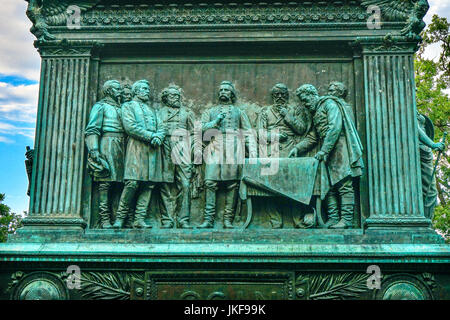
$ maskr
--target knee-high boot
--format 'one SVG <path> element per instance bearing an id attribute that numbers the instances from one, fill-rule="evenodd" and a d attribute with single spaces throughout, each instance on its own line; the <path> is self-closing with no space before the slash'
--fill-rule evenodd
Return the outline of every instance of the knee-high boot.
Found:
<path id="1" fill-rule="evenodd" d="M 352 199 L 347 199 L 343 198 L 341 201 L 341 217 L 340 221 L 336 224 L 330 227 L 332 229 L 343 229 L 352 228 L 353 224 L 354 206 L 354 200 Z"/>
<path id="2" fill-rule="evenodd" d="M 123 228 L 125 220 L 129 214 L 130 208 L 135 194 L 138 187 L 138 181 L 126 181 L 121 196 L 119 203 L 118 209 L 116 215 L 116 220 L 112 228 Z"/>
<path id="3" fill-rule="evenodd" d="M 339 205 L 337 195 L 332 191 L 331 190 L 327 197 L 328 219 L 324 226 L 327 228 L 331 228 L 339 222 Z"/>
<path id="4" fill-rule="evenodd" d="M 144 219 L 145 219 L 147 215 L 147 211 L 151 200 L 151 197 L 153 189 L 153 185 L 152 185 L 148 183 L 143 187 L 143 189 L 139 195 L 137 201 L 136 205 L 135 218 L 133 225 L 134 228 L 152 228 L 152 226 L 147 224 Z"/>
<path id="5" fill-rule="evenodd" d="M 228 190 L 226 195 L 224 213 L 223 217 L 224 221 L 224 228 L 225 228 L 229 229 L 234 228 L 232 224 L 234 219 L 235 211 L 235 206 L 237 194 L 237 189 L 238 188 L 234 187 L 229 190 Z"/>
<path id="6" fill-rule="evenodd" d="M 340 183 L 337 191 L 339 195 L 340 201 L 340 207 L 341 219 L 338 223 L 331 227 L 333 229 L 345 229 L 353 227 L 354 203 L 355 203 L 354 198 L 354 193 L 353 184 L 351 178 L 347 178 Z"/>
<path id="7" fill-rule="evenodd" d="M 204 216 L 204 220 L 202 224 L 197 227 L 206 229 L 215 227 L 214 226 L 214 219 L 216 211 L 216 190 L 213 188 L 208 188 L 207 186 L 206 191 L 206 199 Z"/>
<path id="8" fill-rule="evenodd" d="M 111 186 L 111 182 L 101 182 L 99 185 L 99 209 L 100 221 L 100 225 L 102 229 L 111 229 L 112 227 L 110 220 L 109 195 L 109 191 Z"/>

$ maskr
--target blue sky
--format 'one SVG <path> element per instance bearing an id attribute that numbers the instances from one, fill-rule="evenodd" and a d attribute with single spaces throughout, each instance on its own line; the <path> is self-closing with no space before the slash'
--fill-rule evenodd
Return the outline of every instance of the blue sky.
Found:
<path id="1" fill-rule="evenodd" d="M 33 45 L 34 37 L 29 31 L 31 24 L 25 14 L 27 3 L 23 0 L 1 0 L 2 9 L 0 11 L 0 193 L 6 193 L 5 203 L 11 207 L 14 212 L 21 213 L 28 210 L 29 199 L 26 193 L 28 183 L 24 163 L 26 146 L 34 147 L 34 140 L 38 93 L 38 85 L 40 66 L 40 60 L 39 55 Z M 431 8 L 425 20 L 429 23 L 432 15 L 437 13 L 450 19 L 450 0 L 429 0 Z M 425 53 L 430 58 L 435 58 L 439 56 L 439 46 L 434 46 Z"/>

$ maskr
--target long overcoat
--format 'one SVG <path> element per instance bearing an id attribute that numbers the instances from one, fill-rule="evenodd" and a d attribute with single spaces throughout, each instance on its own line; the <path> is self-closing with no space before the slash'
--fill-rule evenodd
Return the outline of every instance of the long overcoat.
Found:
<path id="1" fill-rule="evenodd" d="M 204 153 L 204 159 L 206 163 L 205 170 L 205 180 L 224 181 L 239 180 L 241 172 L 242 166 L 245 160 L 245 148 L 255 148 L 255 137 L 250 135 L 253 131 L 249 119 L 245 112 L 235 105 L 218 105 L 205 112 L 202 117 L 203 141 L 207 141 L 207 149 Z M 225 113 L 225 117 L 217 127 L 214 121 L 220 113 Z"/>
<path id="2" fill-rule="evenodd" d="M 162 164 L 162 158 L 161 147 L 157 146 L 155 147 L 150 144 L 154 136 L 158 131 L 163 130 L 162 124 L 157 114 L 157 110 L 152 106 L 137 100 L 134 100 L 126 103 L 122 106 L 123 124 L 125 131 L 129 137 L 127 145 L 125 160 L 125 170 L 124 179 L 151 182 L 163 182 L 162 173 L 163 169 Z"/>

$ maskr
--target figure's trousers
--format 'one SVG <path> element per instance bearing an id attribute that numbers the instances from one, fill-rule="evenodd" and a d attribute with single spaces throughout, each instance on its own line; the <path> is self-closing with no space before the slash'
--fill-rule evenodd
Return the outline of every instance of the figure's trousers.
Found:
<path id="1" fill-rule="evenodd" d="M 102 222 L 106 222 L 110 220 L 110 204 L 109 193 L 112 186 L 112 182 L 106 181 L 101 181 L 103 182 L 99 182 L 99 188 L 98 186 L 99 194 L 99 213 L 100 219 Z"/>
<path id="2" fill-rule="evenodd" d="M 297 203 L 295 205 L 282 203 L 267 202 L 264 205 L 268 213 L 271 225 L 275 229 L 283 227 L 283 212 L 286 217 L 292 216 L 293 223 L 295 228 L 303 228 L 304 216 L 308 211 L 308 206 Z"/>
<path id="3" fill-rule="evenodd" d="M 175 165 L 175 183 L 163 183 L 161 187 L 161 196 L 162 200 L 161 221 L 163 224 L 174 223 L 176 218 L 175 217 L 177 209 L 179 203 L 179 209 L 177 217 L 178 223 L 189 222 L 190 216 L 190 206 L 191 192 L 190 188 L 191 168 L 189 165 Z"/>
<path id="4" fill-rule="evenodd" d="M 121 196 L 116 216 L 118 218 L 116 219 L 125 220 L 131 211 L 132 201 L 137 193 L 135 216 L 136 220 L 142 220 L 146 217 L 148 208 L 150 203 L 152 192 L 154 188 L 154 183 L 145 181 L 126 180 Z"/>
<path id="5" fill-rule="evenodd" d="M 339 218 L 344 220 L 348 225 L 352 224 L 353 220 L 354 210 L 354 192 L 353 185 L 351 177 L 347 177 L 332 187 L 327 197 L 328 219 L 330 219 L 338 222 Z"/>
<path id="6" fill-rule="evenodd" d="M 240 181 L 233 180 L 225 181 L 205 180 L 206 196 L 206 200 L 205 207 L 204 220 L 210 222 L 214 221 L 214 219 L 216 212 L 216 196 L 218 188 L 218 183 L 224 184 L 226 188 L 224 214 L 223 219 L 232 222 L 234 218 L 235 209 L 235 205 L 237 198 L 237 189 Z"/>

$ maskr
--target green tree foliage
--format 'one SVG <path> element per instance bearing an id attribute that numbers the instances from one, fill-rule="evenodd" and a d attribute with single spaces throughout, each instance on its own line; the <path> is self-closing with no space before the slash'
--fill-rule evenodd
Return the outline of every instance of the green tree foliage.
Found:
<path id="1" fill-rule="evenodd" d="M 415 59 L 415 65 L 417 92 L 417 106 L 419 111 L 429 117 L 435 125 L 435 141 L 441 140 L 444 132 L 449 132 L 450 122 L 450 97 L 445 91 L 450 89 L 450 36 L 449 34 L 450 24 L 445 17 L 440 17 L 434 14 L 431 24 L 422 32 L 423 41 Z M 436 229 L 445 236 L 448 241 L 450 241 L 450 210 L 449 197 L 450 187 L 449 183 L 450 169 L 450 153 L 448 147 L 443 153 L 436 173 L 438 194 L 439 201 L 440 205 L 436 208 L 435 217 L 433 222 Z M 436 61 L 424 58 L 424 53 L 426 48 L 432 45 L 436 46 L 438 43 L 442 48 L 440 55 Z"/>
<path id="2" fill-rule="evenodd" d="M 14 213 L 12 213 L 10 208 L 6 205 L 2 203 L 5 199 L 5 195 L 0 193 L 0 242 L 5 242 L 7 239 L 7 235 L 15 232 L 15 230 L 21 226 L 21 217 Z"/>

